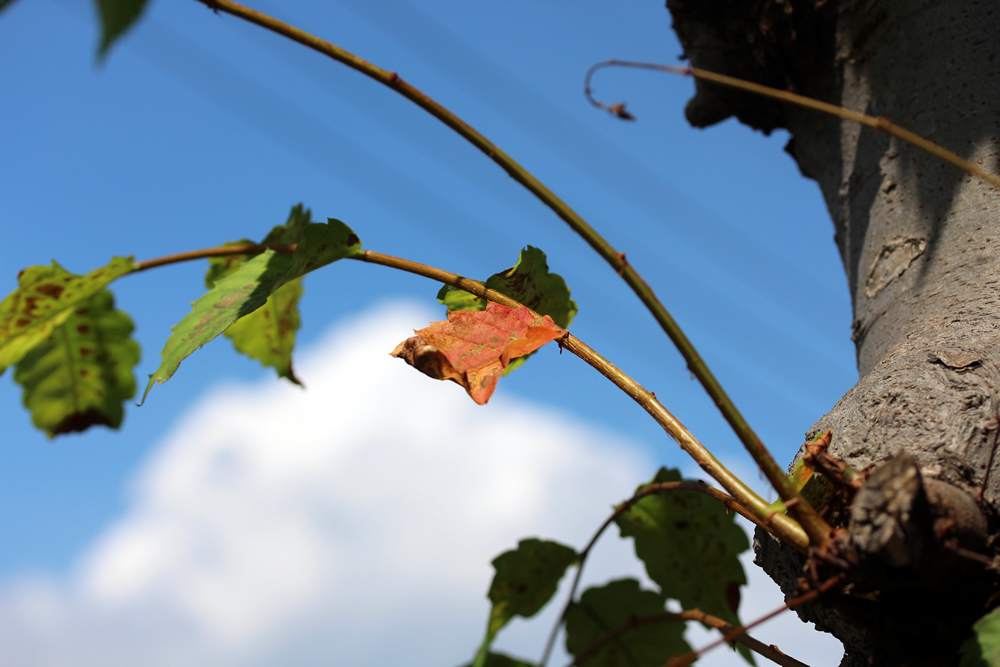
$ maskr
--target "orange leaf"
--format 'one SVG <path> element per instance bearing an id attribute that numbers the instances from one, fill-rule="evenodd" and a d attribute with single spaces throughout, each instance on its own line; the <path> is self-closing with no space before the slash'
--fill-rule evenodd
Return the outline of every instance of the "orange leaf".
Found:
<path id="1" fill-rule="evenodd" d="M 545 344 L 562 336 L 564 331 L 555 325 L 549 315 L 537 319 L 526 307 L 512 308 L 490 301 L 485 311 L 454 311 L 448 313 L 448 321 L 435 322 L 425 329 L 414 331 L 417 335 L 401 342 L 391 354 L 401 359 L 430 377 L 442 380 L 451 380 L 463 386 L 477 404 L 485 404 L 493 393 L 500 375 L 512 360 L 531 353 Z"/>

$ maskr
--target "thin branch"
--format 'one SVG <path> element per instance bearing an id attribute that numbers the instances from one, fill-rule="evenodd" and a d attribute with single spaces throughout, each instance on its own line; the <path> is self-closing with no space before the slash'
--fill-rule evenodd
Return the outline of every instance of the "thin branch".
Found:
<path id="1" fill-rule="evenodd" d="M 273 250 L 279 253 L 288 254 L 293 252 L 297 244 L 254 244 L 250 243 L 215 247 L 178 253 L 148 260 L 137 262 L 133 273 L 172 264 L 188 261 L 213 257 L 240 255 L 253 255 L 260 254 L 268 250 Z"/>
<path id="2" fill-rule="evenodd" d="M 697 609 L 677 613 L 665 612 L 638 617 L 632 617 L 603 636 L 578 654 L 566 667 L 572 667 L 581 664 L 596 653 L 607 643 L 627 631 L 645 625 L 673 621 L 697 621 L 706 627 L 719 630 L 725 633 L 735 630 L 733 626 L 719 618 L 705 613 Z M 784 667 L 807 667 L 809 666 L 785 654 L 774 646 L 770 646 L 743 633 L 734 640 L 775 663 Z"/>
<path id="3" fill-rule="evenodd" d="M 757 525 L 769 532 L 773 530 L 767 522 L 762 520 L 737 502 L 734 498 L 700 481 L 682 481 L 680 482 L 666 482 L 651 484 L 617 506 L 615 510 L 597 530 L 583 550 L 579 553 L 577 569 L 568 596 L 567 601 L 548 638 L 542 657 L 538 663 L 540 667 L 545 667 L 551 654 L 559 629 L 562 625 L 569 610 L 573 604 L 586 560 L 591 550 L 605 530 L 623 513 L 644 497 L 661 492 L 677 490 L 687 490 L 703 493 L 724 503 L 728 509 L 735 511 Z"/>
<path id="4" fill-rule="evenodd" d="M 732 496 L 733 509 L 746 511 L 747 518 L 766 528 L 781 540 L 803 552 L 809 545 L 809 539 L 801 525 L 787 515 L 775 512 L 764 500 L 720 463 L 650 392 L 577 338 L 566 332 L 560 342 L 560 346 L 578 356 L 605 376 L 643 407 L 713 479 L 717 480 Z M 523 307 L 519 302 L 476 281 L 434 267 L 368 250 L 349 258 L 401 270 L 454 286 L 486 299 L 512 307 Z M 220 256 L 259 254 L 267 250 L 288 253 L 294 250 L 295 244 L 279 245 L 243 244 L 204 249 L 174 254 L 137 263 L 137 271 L 197 259 Z"/>
<path id="5" fill-rule="evenodd" d="M 735 641 L 750 629 L 784 612 L 809 603 L 843 582 L 847 574 L 841 573 L 829 579 L 815 589 L 786 602 L 784 605 L 746 625 L 725 632 L 722 638 L 711 643 L 702 648 L 674 658 L 667 662 L 663 667 L 683 667 L 696 661 L 698 657 L 722 644 Z"/>
<path id="6" fill-rule="evenodd" d="M 1000 176 L 988 172 L 973 163 L 914 133 L 891 122 L 886 117 L 876 117 L 786 91 L 750 82 L 729 76 L 693 67 L 682 67 L 643 62 L 627 61 L 611 59 L 594 65 L 588 71 L 585 78 L 585 94 L 592 105 L 629 120 L 635 119 L 625 109 L 624 103 L 606 105 L 592 96 L 590 84 L 593 73 L 604 67 L 623 67 L 643 69 L 686 75 L 808 108 L 862 124 L 895 136 L 979 178 L 990 185 L 1000 188 Z"/>
<path id="7" fill-rule="evenodd" d="M 696 462 L 706 473 L 721 484 L 737 502 L 760 520 L 770 525 L 772 532 L 783 541 L 801 550 L 808 548 L 809 539 L 802 527 L 788 515 L 774 512 L 770 505 L 720 463 L 650 392 L 576 337 L 566 332 L 560 342 L 561 347 L 575 354 L 610 380 L 643 407 Z M 368 250 L 361 255 L 350 258 L 406 271 L 457 287 L 480 297 L 512 307 L 523 307 L 520 303 L 501 293 L 485 287 L 482 283 L 437 268 Z"/>
<path id="8" fill-rule="evenodd" d="M 691 373 L 698 379 L 783 501 L 787 503 L 815 546 L 825 543 L 832 531 L 829 526 L 799 494 L 715 378 L 693 345 L 648 285 L 626 260 L 625 255 L 614 248 L 571 208 L 516 161 L 446 108 L 392 72 L 383 69 L 337 46 L 269 16 L 228 0 L 197 0 L 211 9 L 235 16 L 286 37 L 348 66 L 397 92 L 416 104 L 449 127 L 485 154 L 567 223 L 578 234 L 622 277 L 652 314 L 684 358 Z"/>

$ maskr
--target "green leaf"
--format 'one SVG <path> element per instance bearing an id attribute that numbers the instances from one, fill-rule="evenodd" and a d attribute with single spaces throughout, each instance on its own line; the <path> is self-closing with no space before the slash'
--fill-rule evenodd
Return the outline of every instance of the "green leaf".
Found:
<path id="1" fill-rule="evenodd" d="M 302 238 L 305 227 L 311 223 L 311 210 L 304 208 L 303 204 L 299 203 L 291 209 L 288 219 L 284 225 L 278 225 L 273 228 L 261 243 L 264 244 L 285 244 L 298 243 Z"/>
<path id="2" fill-rule="evenodd" d="M 292 355 L 295 344 L 296 333 L 300 325 L 298 303 L 305 290 L 300 277 L 283 286 L 269 296 L 264 306 L 235 322 L 223 334 L 231 339 L 237 351 L 261 362 L 262 366 L 275 368 L 279 376 L 297 384 L 302 384 L 293 372 Z"/>
<path id="3" fill-rule="evenodd" d="M 196 350 L 230 327 L 233 323 L 264 305 L 272 294 L 309 272 L 348 256 L 360 254 L 360 241 L 351 229 L 338 220 L 329 219 L 327 224 L 313 223 L 304 226 L 302 239 L 291 256 L 269 250 L 243 263 L 237 270 L 218 281 L 212 289 L 192 304 L 192 311 L 176 325 L 162 352 L 162 361 L 156 372 L 150 376 L 143 400 L 154 384 L 166 382 L 175 373 L 181 362 Z"/>
<path id="4" fill-rule="evenodd" d="M 51 266 L 31 266 L 19 274 L 19 286 L 0 303 L 0 372 L 17 363 L 34 347 L 48 338 L 51 333 L 72 315 L 73 309 L 105 288 L 111 281 L 135 270 L 133 258 L 114 257 L 108 265 L 98 268 L 83 276 L 71 274 L 54 262 Z"/>
<path id="5" fill-rule="evenodd" d="M 139 362 L 140 348 L 131 337 L 133 323 L 127 314 L 114 308 L 114 297 L 106 288 L 71 310 L 70 316 L 43 341 L 30 350 L 15 366 L 14 380 L 23 387 L 23 402 L 32 414 L 34 425 L 52 437 L 58 434 L 84 430 L 98 424 L 117 429 L 123 420 L 123 402 L 134 397 L 136 386 L 131 369 Z"/>
<path id="6" fill-rule="evenodd" d="M 611 582 L 600 588 L 590 588 L 583 593 L 579 601 L 570 608 L 566 618 L 566 650 L 576 658 L 609 633 L 632 619 L 665 613 L 666 597 L 657 592 L 642 589 L 635 579 L 624 579 Z M 661 620 L 627 629 L 605 643 L 589 657 L 578 663 L 582 667 L 617 667 L 623 665 L 634 667 L 660 667 L 672 657 L 686 653 L 692 650 L 683 637 L 685 622 L 674 620 Z"/>
<path id="7" fill-rule="evenodd" d="M 487 304 L 487 300 L 476 296 L 470 293 L 447 284 L 442 286 L 437 295 L 438 302 L 447 307 L 448 312 L 458 311 L 462 310 L 469 311 L 481 311 L 486 309 Z"/>
<path id="8" fill-rule="evenodd" d="M 271 294 L 263 307 L 238 320 L 225 330 L 224 334 L 231 339 L 237 351 L 276 369 L 278 375 L 301 385 L 292 368 L 292 354 L 294 350 L 296 333 L 300 325 L 298 303 L 304 290 L 301 279 L 295 279 Z M 305 227 L 309 224 L 312 212 L 300 203 L 293 207 L 285 224 L 274 227 L 261 244 L 292 244 L 301 241 Z M 237 271 L 250 258 L 244 254 L 210 258 L 205 280 L 206 287 L 213 288 L 217 282 Z M 224 245 L 241 245 L 255 243 L 247 238 Z"/>
<path id="9" fill-rule="evenodd" d="M 536 667 L 535 663 L 530 662 L 515 658 L 502 653 L 490 652 L 486 654 L 482 667 Z M 467 663 L 461 667 L 472 667 L 474 663 Z"/>
<path id="10" fill-rule="evenodd" d="M 703 494 L 689 491 L 677 490 L 646 496 L 616 518 L 622 537 L 633 537 L 637 556 L 643 561 L 649 577 L 659 585 L 663 594 L 679 601 L 684 609 L 698 608 L 705 612 L 719 617 L 734 625 L 738 625 L 739 587 L 747 582 L 738 555 L 750 547 L 745 534 L 735 522 L 735 513 L 728 513 L 721 503 Z M 682 481 L 679 471 L 661 468 L 651 483 Z M 640 485 L 638 491 L 648 485 Z"/>
<path id="11" fill-rule="evenodd" d="M 486 635 L 474 663 L 474 667 L 484 667 L 489 647 L 499 631 L 515 616 L 528 618 L 539 612 L 555 593 L 559 582 L 568 567 L 576 561 L 577 555 L 574 549 L 555 542 L 531 538 L 520 541 L 517 549 L 500 554 L 492 563 L 496 571 L 488 595 L 492 605 Z"/>
<path id="12" fill-rule="evenodd" d="M 496 274 L 486 280 L 485 286 L 505 294 L 542 315 L 549 315 L 556 325 L 562 328 L 569 328 L 578 310 L 576 303 L 570 297 L 570 291 L 562 277 L 549 272 L 545 253 L 530 245 L 519 253 L 518 262 L 511 268 Z M 486 308 L 486 300 L 449 285 L 444 285 L 437 295 L 438 302 L 447 306 L 449 312 L 459 310 L 481 311 Z M 503 375 L 507 375 L 527 361 L 529 355 L 515 360 L 504 370 Z"/>
<path id="13" fill-rule="evenodd" d="M 973 635 L 962 644 L 960 649 L 961 655 L 960 667 L 1000 667 L 1000 607 L 987 614 L 973 625 Z"/>
<path id="14" fill-rule="evenodd" d="M 139 18 L 147 4 L 147 0 L 96 0 L 97 8 L 101 24 L 102 34 L 97 56 L 99 61 L 103 60 L 112 44 L 126 32 Z"/>

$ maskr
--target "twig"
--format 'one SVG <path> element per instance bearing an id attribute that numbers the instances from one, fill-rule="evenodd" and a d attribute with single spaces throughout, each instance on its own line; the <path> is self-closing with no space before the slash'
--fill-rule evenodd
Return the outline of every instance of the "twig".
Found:
<path id="1" fill-rule="evenodd" d="M 844 581 L 846 574 L 842 573 L 829 579 L 818 587 L 786 602 L 784 605 L 746 625 L 726 632 L 722 638 L 711 643 L 702 648 L 674 658 L 667 662 L 663 667 L 681 667 L 692 664 L 698 657 L 722 644 L 731 642 L 743 635 L 750 629 L 786 611 L 811 602 Z"/>
<path id="2" fill-rule="evenodd" d="M 886 117 L 876 117 L 786 91 L 750 82 L 733 77 L 693 67 L 683 67 L 641 62 L 610 59 L 594 65 L 588 71 L 585 78 L 585 95 L 592 104 L 613 114 L 634 121 L 634 116 L 625 111 L 624 104 L 607 105 L 594 98 L 591 93 L 590 83 L 593 73 L 604 67 L 623 67 L 643 69 L 686 75 L 819 111 L 880 130 L 897 137 L 979 178 L 990 185 L 1000 188 L 1000 176 L 988 172 L 973 163 L 914 133 L 891 122 Z"/>
<path id="3" fill-rule="evenodd" d="M 721 484 L 737 502 L 760 520 L 769 524 L 773 533 L 783 541 L 802 551 L 809 546 L 809 537 L 798 523 L 786 514 L 775 514 L 765 501 L 717 460 L 651 393 L 579 339 L 566 332 L 561 341 L 561 347 L 575 354 L 610 380 L 643 407 L 694 460 L 706 473 Z M 482 283 L 436 268 L 369 250 L 350 258 L 403 270 L 454 286 L 480 297 L 512 307 L 523 307 L 520 303 L 501 293 L 485 287 Z"/>
<path id="4" fill-rule="evenodd" d="M 143 261 L 136 263 L 133 273 L 172 264 L 188 261 L 213 257 L 240 255 L 253 255 L 260 254 L 268 250 L 273 250 L 279 253 L 288 254 L 293 252 L 297 244 L 238 244 L 183 252 Z"/>
<path id="5" fill-rule="evenodd" d="M 383 69 L 337 46 L 269 16 L 228 0 L 196 0 L 217 12 L 224 12 L 286 37 L 348 66 L 397 92 L 419 106 L 452 129 L 485 154 L 567 223 L 578 234 L 624 279 L 661 326 L 685 360 L 689 369 L 698 379 L 783 501 L 787 502 L 801 497 L 715 378 L 693 345 L 648 285 L 625 259 L 624 255 L 615 249 L 573 210 L 516 161 L 443 106 L 392 72 Z M 832 528 L 803 499 L 793 506 L 793 514 L 803 526 L 813 545 L 823 544 L 829 537 Z"/>
<path id="6" fill-rule="evenodd" d="M 724 503 L 728 509 L 735 511 L 755 524 L 769 531 L 773 530 L 769 525 L 737 502 L 734 498 L 700 481 L 683 481 L 679 482 L 665 482 L 649 485 L 619 505 L 597 530 L 583 550 L 579 554 L 576 572 L 568 596 L 567 601 L 550 634 L 538 666 L 544 667 L 547 663 L 560 628 L 573 603 L 587 557 L 601 535 L 620 515 L 641 499 L 649 495 L 674 490 L 688 490 L 706 494 Z"/>
<path id="7" fill-rule="evenodd" d="M 697 608 L 676 613 L 665 612 L 638 617 L 632 617 L 600 638 L 577 655 L 566 667 L 573 667 L 583 663 L 607 643 L 626 631 L 645 625 L 671 621 L 696 621 L 709 628 L 720 630 L 725 633 L 733 631 L 735 627 L 719 618 L 705 613 Z M 743 633 L 734 640 L 782 667 L 809 667 L 803 663 L 783 653 L 774 646 L 770 646 Z"/>
<path id="8" fill-rule="evenodd" d="M 559 345 L 582 359 L 609 379 L 644 408 L 712 478 L 717 480 L 732 496 L 734 510 L 743 509 L 751 521 L 762 524 L 779 539 L 802 551 L 809 547 L 809 538 L 797 521 L 784 514 L 775 514 L 767 503 L 727 469 L 647 390 L 577 338 L 565 331 Z M 348 258 L 398 269 L 457 287 L 480 297 L 512 307 L 523 307 L 519 302 L 476 281 L 434 267 L 368 250 L 359 255 Z M 259 254 L 267 250 L 285 253 L 294 252 L 295 244 L 280 245 L 244 244 L 204 249 L 174 254 L 137 263 L 137 271 L 175 263 L 218 256 Z"/>

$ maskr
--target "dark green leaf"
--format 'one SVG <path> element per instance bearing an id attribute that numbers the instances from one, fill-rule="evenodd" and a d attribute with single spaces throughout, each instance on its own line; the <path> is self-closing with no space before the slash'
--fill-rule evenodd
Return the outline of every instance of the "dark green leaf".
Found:
<path id="1" fill-rule="evenodd" d="M 305 227 L 311 223 L 311 210 L 304 208 L 303 204 L 299 203 L 291 209 L 288 219 L 284 225 L 278 225 L 273 228 L 261 243 L 264 244 L 287 244 L 298 243 L 302 238 Z"/>
<path id="2" fill-rule="evenodd" d="M 735 513 L 729 513 L 721 503 L 703 494 L 690 491 L 677 490 L 646 496 L 616 518 L 622 537 L 633 537 L 637 556 L 643 561 L 648 574 L 667 597 L 678 600 L 684 609 L 698 608 L 705 612 L 719 617 L 738 626 L 739 587 L 747 582 L 738 555 L 749 548 L 747 537 L 735 522 Z M 652 483 L 682 481 L 679 471 L 661 468 Z"/>
<path id="3" fill-rule="evenodd" d="M 960 667 L 1000 667 L 1000 607 L 987 614 L 973 625 L 973 635 L 961 645 L 961 658 Z"/>
<path id="4" fill-rule="evenodd" d="M 134 397 L 136 386 L 131 369 L 138 363 L 140 355 L 139 345 L 130 337 L 133 327 L 132 321 L 124 312 L 114 309 L 114 298 L 109 290 L 104 289 L 70 311 L 70 316 L 43 341 L 31 349 L 15 366 L 14 380 L 23 387 L 23 402 L 32 414 L 33 423 L 51 437 L 58 434 L 84 430 L 98 424 L 118 429 L 123 419 L 123 402 Z"/>
<path id="5" fill-rule="evenodd" d="M 134 270 L 135 266 L 132 258 L 115 257 L 108 265 L 98 268 L 83 276 L 71 274 L 54 262 L 51 266 L 31 266 L 19 274 L 19 287 L 0 303 L 0 373 L 10 366 L 15 364 L 34 347 L 48 338 L 55 329 L 72 315 L 73 309 L 105 288 L 111 281 Z"/>
<path id="6" fill-rule="evenodd" d="M 98 60 L 103 60 L 112 44 L 126 32 L 139 18 L 147 4 L 147 0 L 96 0 L 97 8 L 101 24 L 101 39 L 98 51 Z"/>
<path id="7" fill-rule="evenodd" d="M 0 0 L 0 12 L 1 12 L 14 2 L 14 0 Z"/>
<path id="8" fill-rule="evenodd" d="M 576 561 L 577 555 L 574 549 L 555 542 L 531 538 L 520 541 L 517 549 L 503 553 L 492 561 L 496 572 L 488 594 L 492 606 L 485 638 L 474 663 L 475 667 L 483 667 L 488 649 L 498 632 L 515 616 L 528 618 L 539 612 L 555 593 L 558 583 L 568 567 Z"/>
<path id="9" fill-rule="evenodd" d="M 329 219 L 327 224 L 312 223 L 304 227 L 302 239 L 291 256 L 269 250 L 246 261 L 234 272 L 219 280 L 211 290 L 192 304 L 192 311 L 175 327 L 161 354 L 163 358 L 159 368 L 150 378 L 143 398 L 155 383 L 163 383 L 173 375 L 182 361 L 200 347 L 216 337 L 239 319 L 257 310 L 279 289 L 307 273 L 340 259 L 360 252 L 360 239 L 341 221 Z"/>
<path id="10" fill-rule="evenodd" d="M 609 582 L 604 587 L 587 589 L 568 612 L 566 620 L 566 648 L 571 655 L 578 657 L 611 632 L 631 620 L 665 613 L 666 598 L 657 592 L 640 589 L 639 583 L 632 578 Z M 691 650 L 683 637 L 685 622 L 663 618 L 646 624 L 640 624 L 622 631 L 578 664 L 582 667 L 659 667 L 671 658 Z"/>
<path id="11" fill-rule="evenodd" d="M 545 253 L 530 245 L 520 252 L 518 260 L 514 267 L 493 275 L 485 283 L 486 287 L 501 292 L 540 314 L 550 316 L 555 324 L 562 328 L 569 328 L 578 310 L 575 302 L 570 297 L 570 291 L 562 277 L 549 272 Z M 480 311 L 486 309 L 486 300 L 449 285 L 444 285 L 437 295 L 438 301 L 447 307 L 449 312 L 459 310 Z M 504 371 L 505 376 L 524 363 L 528 357 L 522 357 L 510 363 Z"/>
<path id="12" fill-rule="evenodd" d="M 514 658 L 502 653 L 490 652 L 486 654 L 482 667 L 537 667 L 534 663 Z M 472 667 L 474 663 L 467 663 L 461 667 Z"/>

